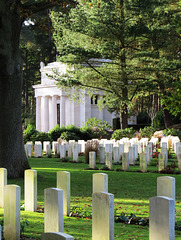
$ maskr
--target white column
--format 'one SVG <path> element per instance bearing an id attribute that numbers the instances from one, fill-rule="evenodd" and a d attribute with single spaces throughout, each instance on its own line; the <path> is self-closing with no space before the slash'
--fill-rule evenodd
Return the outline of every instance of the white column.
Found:
<path id="1" fill-rule="evenodd" d="M 86 95 L 84 95 L 82 99 L 82 101 L 80 107 L 80 127 L 82 127 L 84 125 L 88 118 L 91 118 L 91 101 L 90 97 L 89 97 Z"/>
<path id="2" fill-rule="evenodd" d="M 101 108 L 101 110 L 99 110 L 99 119 L 104 120 L 103 111 L 104 108 Z M 98 96 L 98 101 L 100 98 L 100 100 L 104 97 L 102 96 Z"/>
<path id="3" fill-rule="evenodd" d="M 49 126 L 49 109 L 48 98 L 47 96 L 43 96 L 41 102 L 41 131 L 44 132 L 48 132 L 49 128 L 48 130 Z"/>
<path id="4" fill-rule="evenodd" d="M 36 129 L 39 131 L 41 131 L 41 97 L 36 97 Z"/>
<path id="5" fill-rule="evenodd" d="M 65 127 L 65 96 L 62 95 L 60 98 L 60 128 L 63 124 Z"/>
<path id="6" fill-rule="evenodd" d="M 52 99 L 52 126 L 50 127 L 54 128 L 57 124 L 57 96 L 53 96 Z"/>
<path id="7" fill-rule="evenodd" d="M 52 105 L 52 97 L 50 96 L 48 100 L 49 102 L 49 130 L 53 128 L 52 125 L 53 125 L 52 122 L 52 110 L 53 112 Z"/>

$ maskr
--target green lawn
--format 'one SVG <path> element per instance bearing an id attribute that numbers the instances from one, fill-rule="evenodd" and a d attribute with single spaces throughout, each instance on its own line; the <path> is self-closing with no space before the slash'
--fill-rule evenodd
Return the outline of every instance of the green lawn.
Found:
<path id="1" fill-rule="evenodd" d="M 91 205 L 92 197 L 91 199 L 92 191 L 92 177 L 93 173 L 102 172 L 108 174 L 109 189 L 109 193 L 114 194 L 115 202 L 115 209 L 117 214 L 121 214 L 123 212 L 130 215 L 132 213 L 140 217 L 149 217 L 149 198 L 155 196 L 156 196 L 156 185 L 157 177 L 162 176 L 163 174 L 155 173 L 159 167 L 153 166 L 148 166 L 148 173 L 143 173 L 139 172 L 139 165 L 129 167 L 131 172 L 92 170 L 85 170 L 88 166 L 88 164 L 82 163 L 60 162 L 59 159 L 53 158 L 30 158 L 29 162 L 32 168 L 38 171 L 38 203 L 42 208 L 44 204 L 44 188 L 56 187 L 56 171 L 67 171 L 71 173 L 71 206 L 80 206 L 86 211 L 87 217 L 91 213 L 92 203 Z M 64 217 L 64 232 L 73 235 L 77 239 L 91 239 L 91 219 L 70 217 Z M 120 223 L 115 223 L 115 239 L 121 239 L 125 240 L 134 239 L 149 239 L 149 233 L 148 226 L 131 225 Z M 44 215 L 42 212 L 33 213 L 21 211 L 22 222 L 27 219 L 29 221 L 29 225 L 25 227 L 24 236 L 31 239 L 40 239 L 40 237 L 43 232 Z M 164 176 L 168 175 L 176 178 L 176 221 L 181 223 L 181 174 L 171 175 L 165 173 Z M 14 179 L 8 180 L 8 184 L 16 184 L 21 186 L 21 202 L 23 205 L 24 197 L 24 184 L 22 179 Z M 181 239 L 181 231 L 176 231 L 176 239 Z M 114 170 L 121 169 L 122 166 L 114 165 Z M 0 209 L 0 216 L 2 217 L 3 213 L 3 209 Z M 98 169 L 103 165 L 97 164 Z M 84 157 L 79 158 L 83 161 Z"/>

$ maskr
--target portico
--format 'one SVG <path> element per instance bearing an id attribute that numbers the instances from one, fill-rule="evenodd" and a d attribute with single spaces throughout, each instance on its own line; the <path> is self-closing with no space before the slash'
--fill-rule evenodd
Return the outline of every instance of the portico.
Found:
<path id="1" fill-rule="evenodd" d="M 54 80 L 51 79 L 47 76 L 53 74 L 52 69 L 57 69 L 60 73 L 65 73 L 66 69 L 66 65 L 59 62 L 49 63 L 46 67 L 42 62 L 41 65 L 41 84 L 32 86 L 35 90 L 36 106 L 36 130 L 43 132 L 47 132 L 51 129 L 55 127 L 56 124 L 62 125 L 66 126 L 72 124 L 78 127 L 82 127 L 89 117 L 90 118 L 95 117 L 102 120 L 108 121 L 112 126 L 112 119 L 116 116 L 108 112 L 107 108 L 105 108 L 100 111 L 97 105 L 97 101 L 93 100 L 84 92 L 81 102 L 72 101 L 70 98 L 72 92 L 72 88 L 68 93 L 62 90 L 63 89 L 58 89 L 56 84 Z M 99 92 L 96 92 L 96 99 L 102 98 L 103 94 L 100 90 Z"/>

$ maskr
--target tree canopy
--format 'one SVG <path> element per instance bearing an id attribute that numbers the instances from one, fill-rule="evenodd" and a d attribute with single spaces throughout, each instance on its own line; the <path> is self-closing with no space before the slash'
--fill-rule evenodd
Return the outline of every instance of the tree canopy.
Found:
<path id="1" fill-rule="evenodd" d="M 177 24 L 180 20 L 180 7 L 177 3 L 166 0 L 152 1 L 148 0 L 142 1 L 132 1 L 116 0 L 112 1 L 104 0 L 97 1 L 93 0 L 85 1 L 79 0 L 78 5 L 67 14 L 62 13 L 52 12 L 51 17 L 55 31 L 54 36 L 55 42 L 61 61 L 71 65 L 71 70 L 66 74 L 58 78 L 59 86 L 66 88 L 70 87 L 103 90 L 105 93 L 104 103 L 108 105 L 110 109 L 120 111 L 121 117 L 122 128 L 127 127 L 127 108 L 136 96 L 152 94 L 158 94 L 163 98 L 170 85 L 174 82 L 178 82 L 178 77 L 180 73 L 180 60 L 177 54 L 180 43 L 180 38 Z M 168 115 L 166 121 L 170 118 L 167 110 Z"/>

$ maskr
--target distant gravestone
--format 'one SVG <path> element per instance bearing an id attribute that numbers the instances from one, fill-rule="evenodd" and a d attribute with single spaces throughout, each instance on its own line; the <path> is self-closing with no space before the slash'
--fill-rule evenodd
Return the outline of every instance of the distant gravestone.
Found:
<path id="1" fill-rule="evenodd" d="M 50 145 L 50 141 L 44 141 L 43 144 L 43 151 L 47 153 L 47 147 L 45 146 Z"/>
<path id="2" fill-rule="evenodd" d="M 21 189 L 19 186 L 15 185 L 6 185 L 4 189 L 4 238 L 7 240 L 19 240 L 20 238 L 20 203 Z"/>
<path id="3" fill-rule="evenodd" d="M 34 157 L 38 157 L 36 158 L 41 157 L 42 157 L 42 146 L 41 142 L 37 142 L 36 144 L 35 142 L 34 149 Z"/>
<path id="4" fill-rule="evenodd" d="M 52 145 L 48 144 L 46 146 L 46 153 L 47 157 L 50 157 L 51 155 L 51 146 Z"/>
<path id="5" fill-rule="evenodd" d="M 65 159 L 66 155 L 66 149 L 65 145 L 61 145 L 59 146 L 60 154 L 60 159 Z"/>
<path id="6" fill-rule="evenodd" d="M 119 143 L 119 151 L 120 159 L 122 159 L 122 155 L 124 152 L 124 144 L 123 143 Z"/>
<path id="7" fill-rule="evenodd" d="M 149 221 L 149 239 L 152 240 L 174 240 L 175 238 L 175 201 L 172 199 L 167 197 L 163 197 L 159 196 L 161 197 L 154 197 L 150 199 Z"/>
<path id="8" fill-rule="evenodd" d="M 0 207 L 2 207 L 3 209 L 4 205 L 4 186 L 7 185 L 7 169 L 5 168 L 0 168 Z"/>
<path id="9" fill-rule="evenodd" d="M 96 152 L 92 151 L 90 152 L 89 153 L 89 168 L 95 169 L 96 167 Z"/>
<path id="10" fill-rule="evenodd" d="M 96 173 L 94 174 L 93 175 L 93 193 L 98 192 L 108 192 L 108 175 L 103 173 Z"/>
<path id="11" fill-rule="evenodd" d="M 74 240 L 74 236 L 73 238 L 72 236 L 65 233 L 55 232 L 51 232 L 47 233 L 43 233 L 41 236 L 41 240 Z"/>
<path id="12" fill-rule="evenodd" d="M 62 189 L 63 191 L 63 211 L 65 216 L 68 216 L 70 213 L 70 173 L 66 171 L 60 171 L 58 172 L 57 173 L 57 188 Z"/>
<path id="13" fill-rule="evenodd" d="M 74 162 L 78 162 L 78 161 L 79 147 L 77 143 L 73 144 L 73 160 Z"/>
<path id="14" fill-rule="evenodd" d="M 115 146 L 117 147 L 113 147 L 113 159 L 115 164 L 119 164 L 120 162 L 119 148 L 120 147 Z"/>
<path id="15" fill-rule="evenodd" d="M 123 153 L 122 156 L 122 170 L 125 171 L 129 171 L 129 153 Z"/>
<path id="16" fill-rule="evenodd" d="M 147 172 L 147 154 L 145 153 L 140 153 L 140 171 L 145 172 Z"/>
<path id="17" fill-rule="evenodd" d="M 167 148 L 163 148 L 162 146 L 161 151 L 161 153 L 165 155 L 165 168 L 168 164 L 168 149 Z"/>
<path id="18" fill-rule="evenodd" d="M 111 143 L 106 143 L 105 146 L 105 152 L 107 153 L 108 152 L 112 152 L 113 150 L 113 144 Z"/>
<path id="19" fill-rule="evenodd" d="M 129 147 L 129 164 L 131 165 L 135 165 L 135 148 L 133 147 Z"/>
<path id="20" fill-rule="evenodd" d="M 27 211 L 36 212 L 37 210 L 37 171 L 35 170 L 27 169 L 29 170 L 25 170 L 25 184 L 24 188 L 25 196 L 25 211 Z"/>
<path id="21" fill-rule="evenodd" d="M 162 176 L 157 178 L 157 196 L 163 196 L 171 198 L 175 200 L 175 178 L 168 176 Z"/>
<path id="22" fill-rule="evenodd" d="M 112 152 L 106 152 L 106 158 L 105 163 L 107 167 L 111 170 L 112 170 Z"/>
<path id="23" fill-rule="evenodd" d="M 63 209 L 63 190 L 56 188 L 49 188 L 44 190 L 44 232 L 64 232 L 64 228 Z"/>
<path id="24" fill-rule="evenodd" d="M 161 153 L 159 155 L 159 171 L 162 171 L 165 167 L 165 155 Z"/>
<path id="25" fill-rule="evenodd" d="M 99 146 L 99 151 L 98 149 L 99 157 L 99 161 L 101 164 L 105 164 L 105 147 L 101 146 Z"/>
<path id="26" fill-rule="evenodd" d="M 92 198 L 92 240 L 114 240 L 114 195 L 109 193 L 99 192 L 95 193 L 93 193 Z"/>

